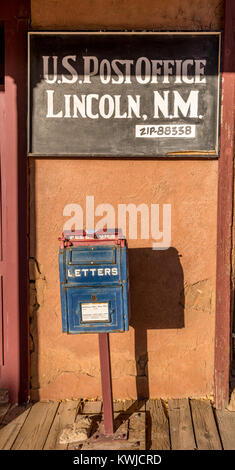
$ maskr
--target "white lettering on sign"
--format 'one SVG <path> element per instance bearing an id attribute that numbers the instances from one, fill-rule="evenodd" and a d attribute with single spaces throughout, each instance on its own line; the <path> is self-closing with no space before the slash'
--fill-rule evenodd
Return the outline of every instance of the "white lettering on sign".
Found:
<path id="1" fill-rule="evenodd" d="M 117 276 L 118 274 L 118 269 L 113 267 L 114 268 L 85 268 L 75 269 L 73 273 L 70 268 L 69 270 L 68 268 L 68 277 L 72 278 L 75 277 L 88 277 L 90 272 L 93 278 L 96 275 L 100 276 L 98 277 L 105 276 Z"/>
<path id="2" fill-rule="evenodd" d="M 117 58 L 111 61 L 105 58 L 100 61 L 96 56 L 83 56 L 83 65 L 84 73 L 83 79 L 81 82 L 78 72 L 81 67 L 82 60 L 75 55 L 68 55 L 61 58 L 57 56 L 42 56 L 43 66 L 43 78 L 48 84 L 61 83 L 69 83 L 90 84 L 93 82 L 93 78 L 98 76 L 101 83 L 106 84 L 110 83 L 118 85 L 123 84 L 131 84 L 135 81 L 140 84 L 155 83 L 170 83 L 169 76 L 176 84 L 183 83 L 189 84 L 196 83 L 206 83 L 205 68 L 207 64 L 207 60 L 203 59 L 167 60 L 159 60 L 157 59 L 151 60 L 146 57 L 139 57 L 136 61 L 128 59 L 125 60 Z M 67 71 L 66 75 L 62 74 L 62 78 L 61 82 L 57 82 L 58 70 L 58 59 L 61 60 L 63 67 Z M 49 67 L 51 74 L 49 79 Z"/>
<path id="3" fill-rule="evenodd" d="M 163 91 L 163 98 L 158 91 L 154 91 L 154 118 L 159 118 L 159 109 L 163 117 L 168 118 L 180 118 L 179 111 L 184 117 L 197 118 L 198 116 L 198 98 L 199 90 L 191 90 L 188 97 L 186 101 L 183 99 L 178 91 L 173 91 L 174 113 L 171 115 L 169 115 L 169 91 Z"/>
<path id="4" fill-rule="evenodd" d="M 131 119 L 132 117 L 141 118 L 141 108 L 140 95 L 131 96 L 127 95 L 126 100 L 120 95 L 110 95 L 106 94 L 100 96 L 99 94 L 75 95 L 65 94 L 63 104 L 61 104 L 62 109 L 58 110 L 54 103 L 55 90 L 47 90 L 47 118 L 84 118 L 97 119 L 100 117 L 107 119 L 113 118 L 120 119 Z M 168 92 L 170 91 L 163 91 L 163 97 L 159 91 L 153 91 L 153 116 L 155 119 L 164 118 L 177 119 L 181 117 L 198 118 L 199 90 L 191 90 L 186 100 L 182 97 L 178 91 Z M 170 94 L 173 101 L 173 114 L 170 114 L 170 103 L 169 98 Z"/>
<path id="5" fill-rule="evenodd" d="M 47 111 L 46 118 L 84 118 L 97 119 L 101 117 L 105 119 L 109 119 L 112 117 L 119 119 L 123 119 L 125 118 L 130 119 L 134 117 L 141 118 L 140 109 L 140 95 L 130 96 L 132 95 L 127 95 L 127 101 L 125 111 L 121 108 L 123 108 L 122 98 L 121 95 L 114 95 L 112 96 L 107 94 L 103 95 L 94 94 L 80 95 L 81 96 L 75 95 L 65 94 L 64 97 L 63 109 L 57 110 L 54 101 L 55 90 L 47 90 Z M 98 109 L 99 113 L 94 111 Z"/>
<path id="6" fill-rule="evenodd" d="M 184 84 L 192 86 L 194 84 L 207 84 L 206 72 L 207 60 L 192 59 L 178 60 L 151 60 L 146 57 L 138 57 L 136 61 L 128 59 L 124 60 L 118 59 L 110 60 L 104 57 L 101 61 L 95 56 L 83 56 L 82 59 L 75 55 L 67 55 L 60 58 L 54 54 L 53 56 L 42 56 L 43 76 L 46 83 L 50 85 L 56 85 L 56 89 L 46 89 L 46 101 L 47 105 L 46 118 L 67 119 L 89 119 L 96 120 L 100 118 L 107 119 L 129 119 L 136 118 L 145 120 L 147 116 L 142 108 L 141 95 L 132 95 L 127 92 L 126 96 L 119 94 L 107 94 L 87 93 L 71 94 L 65 93 L 61 96 L 61 91 L 57 89 L 59 84 L 78 84 L 81 92 L 86 91 L 86 84 L 97 83 L 97 77 L 101 84 L 106 85 L 111 84 L 116 85 L 125 84 L 130 85 L 135 82 L 140 85 L 155 84 L 157 89 L 158 84 Z M 151 117 L 155 119 L 179 119 L 183 116 L 191 119 L 199 117 L 199 90 L 190 90 L 187 98 L 176 90 L 152 91 L 152 108 Z M 59 61 L 67 73 L 58 75 Z"/>
<path id="7" fill-rule="evenodd" d="M 81 306 L 81 313 L 82 321 L 84 322 L 109 321 L 109 308 L 108 302 L 104 302 L 106 303 L 82 303 Z"/>
<path id="8" fill-rule="evenodd" d="M 220 144 L 219 126 L 220 120 L 220 104 L 221 32 L 186 31 L 156 32 L 157 31 L 88 32 L 44 31 L 46 32 L 29 32 L 28 76 L 29 84 L 29 102 L 28 111 L 29 117 L 27 155 L 61 157 L 137 157 L 146 158 L 183 155 L 193 157 L 201 155 L 205 158 L 219 156 Z M 144 127 L 143 135 L 139 136 L 136 125 Z M 69 265 L 72 269 L 79 268 L 84 266 Z M 146 126 L 151 125 L 150 135 Z M 84 278 L 92 273 L 81 274 Z"/>

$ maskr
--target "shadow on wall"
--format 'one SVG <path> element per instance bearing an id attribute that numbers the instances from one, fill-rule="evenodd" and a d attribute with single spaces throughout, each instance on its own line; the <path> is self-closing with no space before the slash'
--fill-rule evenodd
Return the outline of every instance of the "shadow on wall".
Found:
<path id="1" fill-rule="evenodd" d="M 166 250 L 153 250 L 150 248 L 128 249 L 129 259 L 130 291 L 131 313 L 130 325 L 135 329 L 135 357 L 137 369 L 136 383 L 138 400 L 149 398 L 148 361 L 147 329 L 176 329 L 184 327 L 184 281 L 183 270 L 180 261 L 180 256 L 178 251 L 172 247 Z"/>
<path id="2" fill-rule="evenodd" d="M 130 287 L 131 318 L 130 323 L 135 332 L 135 347 L 137 400 L 149 399 L 148 358 L 147 331 L 151 330 L 184 328 L 184 277 L 179 254 L 176 248 L 172 247 L 166 250 L 154 250 L 150 248 L 128 248 Z M 31 365 L 31 398 L 35 400 L 39 399 L 40 380 L 38 374 L 38 354 L 40 338 L 38 336 L 38 311 L 40 307 L 37 294 L 37 283 L 33 276 L 30 282 L 31 300 L 30 311 Z M 31 160 L 30 165 L 31 199 L 30 203 L 31 233 L 30 245 L 31 259 L 37 272 L 37 277 L 40 278 L 40 274 L 36 259 L 36 236 L 35 229 L 36 223 L 35 192 L 35 162 Z"/>

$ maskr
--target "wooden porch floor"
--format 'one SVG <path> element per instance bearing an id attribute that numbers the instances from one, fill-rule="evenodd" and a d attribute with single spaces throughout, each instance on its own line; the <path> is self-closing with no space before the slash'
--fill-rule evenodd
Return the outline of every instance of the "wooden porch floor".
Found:
<path id="1" fill-rule="evenodd" d="M 93 443 L 89 440 L 84 442 L 67 445 L 59 444 L 59 435 L 65 426 L 73 424 L 79 415 L 89 415 L 92 419 L 92 432 L 96 431 L 98 422 L 102 419 L 102 403 L 97 401 L 86 401 L 80 400 L 39 402 L 22 406 L 0 405 L 0 449 L 29 450 L 91 449 L 146 450 L 190 450 L 194 449 L 203 450 L 235 450 L 235 412 L 215 410 L 209 400 L 183 399 L 173 399 L 168 401 L 158 400 L 149 400 L 145 402 L 128 401 L 120 402 L 114 402 L 114 411 L 115 427 L 117 428 L 124 423 L 128 428 L 128 440 L 122 441 L 115 441 L 107 444 L 97 441 Z"/>

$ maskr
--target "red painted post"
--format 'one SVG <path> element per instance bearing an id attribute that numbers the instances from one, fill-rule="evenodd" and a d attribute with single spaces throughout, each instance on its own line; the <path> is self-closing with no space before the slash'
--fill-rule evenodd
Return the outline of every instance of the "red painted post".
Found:
<path id="1" fill-rule="evenodd" d="M 231 341 L 231 266 L 232 244 L 232 221 L 233 199 L 233 171 L 234 149 L 234 119 L 235 115 L 234 111 L 235 85 L 234 77 L 235 73 L 235 45 L 234 36 L 235 14 L 235 4 L 234 0 L 225 0 L 225 23 L 223 45 L 222 82 L 222 101 L 221 124 L 221 145 L 218 174 L 218 203 L 217 236 L 217 261 L 216 284 L 216 308 L 215 331 L 215 365 L 214 384 L 215 402 L 216 408 L 222 409 L 227 405 L 229 396 L 229 381 Z"/>
<path id="2" fill-rule="evenodd" d="M 4 364 L 1 371 L 1 385 L 9 389 L 10 399 L 14 402 L 20 401 L 18 397 L 20 386 L 20 354 L 19 317 L 19 294 L 18 273 L 19 267 L 18 262 L 19 258 L 18 247 L 18 159 L 17 145 L 18 143 L 17 114 L 17 87 L 13 77 L 11 68 L 15 55 L 13 52 L 15 45 L 14 21 L 5 22 L 5 89 L 3 103 L 4 101 L 4 109 L 2 109 L 1 142 L 2 211 L 2 245 L 3 259 L 2 266 L 3 288 L 3 321 L 4 329 L 3 333 L 4 351 Z"/>
<path id="3" fill-rule="evenodd" d="M 1 165 L 1 198 L 2 238 L 0 270 L 2 293 L 2 313 L 1 322 L 3 331 L 2 360 L 2 366 L 0 366 L 0 387 L 8 388 L 11 402 L 17 403 L 28 400 L 28 330 L 27 307 L 27 223 L 26 216 L 27 208 L 26 185 L 26 92 L 27 88 L 26 79 L 26 32 L 28 27 L 29 9 L 29 0 L 2 0 L 0 11 L 0 19 L 3 23 L 5 35 L 5 82 L 0 92 L 0 143 Z"/>
<path id="4" fill-rule="evenodd" d="M 104 435 L 111 435 L 114 433 L 113 412 L 113 403 L 112 388 L 111 369 L 110 360 L 109 337 L 109 333 L 99 333 L 99 340 L 100 362 L 101 373 L 102 395 L 103 399 L 104 421 Z"/>

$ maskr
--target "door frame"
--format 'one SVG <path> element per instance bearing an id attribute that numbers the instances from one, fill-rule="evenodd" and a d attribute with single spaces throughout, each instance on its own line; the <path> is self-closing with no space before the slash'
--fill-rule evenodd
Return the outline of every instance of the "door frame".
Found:
<path id="1" fill-rule="evenodd" d="M 2 0 L 0 12 L 0 20 L 4 27 L 5 56 L 4 70 L 5 78 L 0 90 L 0 136 L 1 180 L 1 230 L 0 253 L 0 307 L 1 329 L 0 334 L 1 350 L 0 387 L 8 389 L 10 401 L 14 403 L 26 402 L 28 398 L 28 309 L 27 295 L 28 289 L 27 222 L 27 156 L 26 152 L 27 86 L 26 73 L 27 51 L 27 34 L 30 11 L 30 0 Z"/>
<path id="2" fill-rule="evenodd" d="M 234 110 L 235 102 L 235 46 L 234 37 L 235 15 L 235 4 L 234 0 L 225 0 L 225 15 L 223 49 L 222 68 L 222 89 L 221 122 L 220 156 L 218 164 L 218 195 L 217 218 L 217 256 L 216 279 L 216 303 L 215 326 L 215 352 L 214 375 L 214 386 L 215 404 L 216 408 L 223 408 L 227 406 L 229 398 L 229 386 L 231 355 L 231 344 L 232 340 L 231 327 L 231 313 L 233 309 L 232 304 L 233 295 L 232 292 L 232 235 L 233 213 L 233 184 L 234 172 L 233 168 L 234 160 L 234 122 L 235 114 Z"/>
<path id="3" fill-rule="evenodd" d="M 26 68 L 27 50 L 26 33 L 28 29 L 30 14 L 30 0 L 2 0 L 0 15 L 0 21 L 4 23 L 5 31 L 5 85 L 0 90 L 0 138 L 1 168 L 2 226 L 0 241 L 0 341 L 3 340 L 0 357 L 4 363 L 0 368 L 0 386 L 8 388 L 11 401 L 16 403 L 27 401 L 29 393 L 28 364 L 29 360 L 28 345 L 28 293 L 28 223 L 27 210 L 28 204 L 27 185 L 26 128 L 27 93 Z M 215 341 L 214 386 L 215 404 L 218 409 L 227 406 L 229 396 L 229 380 L 231 353 L 231 303 L 233 298 L 231 281 L 232 259 L 233 180 L 234 142 L 234 99 L 235 51 L 233 25 L 235 21 L 235 0 L 225 0 L 225 15 L 222 72 L 222 103 L 221 148 L 218 164 L 218 196 L 217 239 Z"/>

